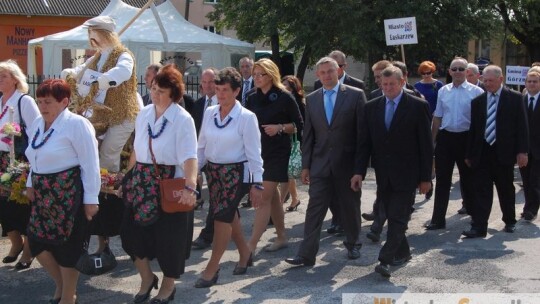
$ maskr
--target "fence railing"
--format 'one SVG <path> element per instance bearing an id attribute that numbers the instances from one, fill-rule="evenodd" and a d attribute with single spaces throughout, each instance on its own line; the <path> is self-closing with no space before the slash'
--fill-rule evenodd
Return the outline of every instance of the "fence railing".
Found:
<path id="1" fill-rule="evenodd" d="M 196 100 L 199 98 L 200 92 L 199 88 L 200 80 L 198 76 L 185 76 L 184 81 L 186 94 L 190 95 Z M 51 78 L 55 79 L 61 77 L 58 75 L 27 75 L 27 82 L 29 86 L 29 90 L 28 94 L 35 97 L 35 92 L 37 88 L 45 79 L 49 79 Z M 137 88 L 138 93 L 142 96 L 146 95 L 148 93 L 148 89 L 145 84 L 144 77 L 139 75 L 138 79 Z"/>

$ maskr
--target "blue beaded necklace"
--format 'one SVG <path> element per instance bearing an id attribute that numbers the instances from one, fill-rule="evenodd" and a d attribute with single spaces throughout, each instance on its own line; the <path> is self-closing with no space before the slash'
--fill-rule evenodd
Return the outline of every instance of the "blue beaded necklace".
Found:
<path id="1" fill-rule="evenodd" d="M 232 117 L 229 116 L 229 117 L 226 122 L 222 125 L 219 124 L 217 116 L 215 117 L 214 118 L 214 122 L 216 127 L 221 129 L 224 128 L 231 122 L 232 118 Z"/>
<path id="2" fill-rule="evenodd" d="M 31 145 L 33 149 L 38 149 L 44 145 L 49 139 L 53 133 L 55 129 L 51 129 L 50 131 L 45 137 L 42 141 L 42 142 L 37 145 L 35 144 L 38 136 L 39 136 L 40 132 L 40 131 L 39 127 L 32 140 Z"/>
<path id="3" fill-rule="evenodd" d="M 154 135 L 151 128 L 150 124 L 148 122 L 148 135 L 153 139 L 155 139 L 159 137 L 163 132 L 167 124 L 168 120 L 165 118 L 163 118 L 163 121 L 160 129 L 158 133 Z"/>

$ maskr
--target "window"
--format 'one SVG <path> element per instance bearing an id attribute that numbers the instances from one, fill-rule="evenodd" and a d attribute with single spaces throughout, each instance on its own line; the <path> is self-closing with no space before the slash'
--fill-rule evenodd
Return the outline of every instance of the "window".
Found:
<path id="1" fill-rule="evenodd" d="M 204 28 L 206 30 L 216 34 L 221 35 L 221 32 L 216 29 L 215 26 L 211 25 L 205 25 Z"/>

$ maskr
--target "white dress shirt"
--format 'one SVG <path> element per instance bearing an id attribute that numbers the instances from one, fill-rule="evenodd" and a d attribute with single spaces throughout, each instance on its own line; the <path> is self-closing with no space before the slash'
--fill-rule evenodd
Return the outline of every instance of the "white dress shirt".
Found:
<path id="1" fill-rule="evenodd" d="M 27 95 L 21 99 L 21 114 L 24 121 L 26 125 L 26 133 L 31 140 L 32 136 L 29 129 L 36 118 L 41 116 L 35 100 L 31 97 Z M 13 116 L 13 122 L 20 124 L 19 114 L 18 109 L 18 104 L 19 98 L 24 94 L 16 90 L 13 95 L 8 99 L 4 106 L 3 103 L 4 99 L 0 96 L 0 113 L 3 113 L 6 107 L 11 107 L 14 109 Z M 4 116 L 0 120 L 0 129 L 5 124 L 9 122 L 9 108 Z M 1 141 L 0 142 L 0 151 L 9 151 L 9 145 Z"/>
<path id="2" fill-rule="evenodd" d="M 111 69 L 103 73 L 109 80 L 117 82 L 115 86 L 121 85 L 119 84 L 130 79 L 133 71 L 134 64 L 134 60 L 130 54 L 124 51 L 119 57 L 115 66 Z M 97 72 L 99 72 L 105 63 L 112 50 L 113 49 L 102 50 L 100 59 L 97 64 Z M 86 66 L 93 60 L 94 56 L 92 56 L 83 64 L 71 69 L 66 69 L 63 71 L 72 73 L 77 74 Z"/>
<path id="3" fill-rule="evenodd" d="M 137 116 L 135 127 L 135 132 L 134 149 L 137 162 L 148 164 L 152 164 L 152 160 L 149 148 L 149 143 L 148 124 L 150 124 L 153 135 L 157 135 L 161 129 L 164 119 L 168 121 L 162 133 L 159 137 L 152 139 L 152 147 L 157 163 L 161 165 L 175 165 L 175 177 L 184 177 L 184 162 L 189 159 L 197 159 L 197 144 L 195 126 L 192 118 L 186 110 L 177 104 L 172 103 L 163 114 L 160 118 L 156 120 L 155 105 L 151 104 L 142 109 Z"/>
<path id="4" fill-rule="evenodd" d="M 462 84 L 456 87 L 453 83 L 445 84 L 438 92 L 437 103 L 436 108 L 433 114 L 435 117 L 442 118 L 440 128 L 450 132 L 464 132 L 470 130 L 471 114 L 471 100 L 485 92 L 479 87 L 464 81 Z"/>
<path id="5" fill-rule="evenodd" d="M 44 132 L 45 122 L 41 116 L 35 120 L 30 129 L 30 143 L 26 151 L 26 155 L 30 163 L 31 169 L 31 173 L 48 174 L 60 172 L 75 167 L 80 166 L 81 170 L 81 175 L 84 191 L 83 204 L 97 204 L 101 185 L 99 162 L 98 146 L 93 126 L 87 119 L 79 115 L 74 114 L 65 108 L 54 121 L 48 130 Z M 40 134 L 37 137 L 35 143 L 37 145 L 42 142 L 47 135 L 53 130 L 54 131 L 45 144 L 37 149 L 33 148 L 31 143 L 38 130 Z M 30 174 L 27 181 L 27 187 L 32 187 Z"/>
<path id="6" fill-rule="evenodd" d="M 238 100 L 230 112 L 222 121 L 219 114 L 220 106 L 213 106 L 208 108 L 205 112 L 199 136 L 198 147 L 198 154 L 199 170 L 208 161 L 219 164 L 227 164 L 248 161 L 244 165 L 244 182 L 262 182 L 263 168 L 263 161 L 261 155 L 261 142 L 258 121 L 254 113 L 244 108 Z M 217 118 L 217 123 L 222 127 L 229 119 L 230 116 L 232 119 L 228 125 L 222 128 L 218 128 L 213 120 Z"/>
<path id="7" fill-rule="evenodd" d="M 210 96 L 211 101 L 210 106 L 213 106 L 218 105 L 217 95 L 214 94 L 211 98 Z M 208 99 L 209 98 L 206 94 L 205 96 L 205 101 L 204 110 L 205 112 L 208 107 L 208 103 L 207 105 Z"/>

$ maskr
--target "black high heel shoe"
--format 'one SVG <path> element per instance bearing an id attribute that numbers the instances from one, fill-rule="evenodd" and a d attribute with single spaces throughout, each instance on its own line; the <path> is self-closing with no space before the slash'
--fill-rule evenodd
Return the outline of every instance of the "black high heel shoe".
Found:
<path id="1" fill-rule="evenodd" d="M 176 288 L 175 287 L 170 296 L 165 299 L 161 299 L 153 298 L 150 303 L 151 304 L 165 304 L 169 303 L 169 302 L 174 300 L 175 295 L 176 291 Z"/>
<path id="2" fill-rule="evenodd" d="M 150 297 L 150 294 L 152 290 L 152 288 L 157 290 L 158 288 L 158 282 L 159 280 L 157 276 L 155 274 L 153 280 L 153 281 L 147 292 L 143 294 L 139 294 L 135 295 L 133 302 L 135 304 L 143 303 L 147 301 Z"/>
<path id="3" fill-rule="evenodd" d="M 23 250 L 23 248 L 22 246 L 18 253 L 14 256 L 9 256 L 9 255 L 3 258 L 2 262 L 5 263 L 11 263 L 16 261 Z"/>
<path id="4" fill-rule="evenodd" d="M 20 262 L 20 261 L 13 267 L 17 270 L 21 270 L 28 269 L 31 265 L 33 261 L 33 259 L 30 259 L 29 262 Z"/>
<path id="5" fill-rule="evenodd" d="M 238 264 L 236 265 L 233 271 L 233 275 L 242 275 L 246 273 L 247 272 L 247 268 L 253 266 L 253 254 L 251 253 L 249 257 L 245 267 L 238 266 L 240 265 Z"/>
<path id="6" fill-rule="evenodd" d="M 216 284 L 218 280 L 219 276 L 219 273 L 220 269 L 218 269 L 212 278 L 213 279 L 208 280 L 202 279 L 204 278 L 199 278 L 196 282 L 194 286 L 196 288 L 207 288 L 212 286 Z"/>
<path id="7" fill-rule="evenodd" d="M 298 207 L 301 203 L 300 199 L 297 204 L 294 206 L 290 206 L 286 208 L 287 213 L 288 212 L 297 211 Z"/>

